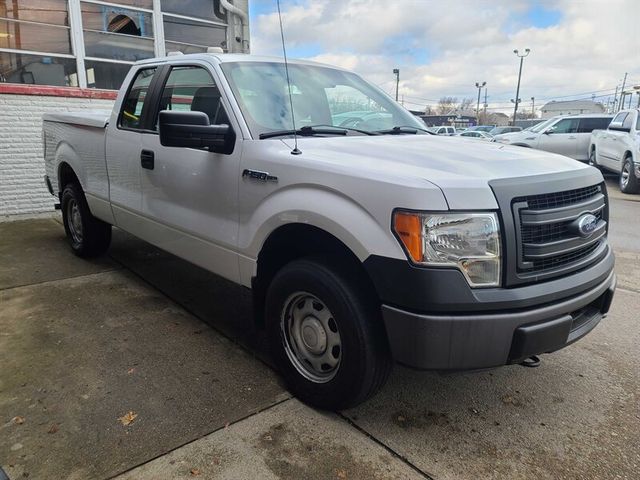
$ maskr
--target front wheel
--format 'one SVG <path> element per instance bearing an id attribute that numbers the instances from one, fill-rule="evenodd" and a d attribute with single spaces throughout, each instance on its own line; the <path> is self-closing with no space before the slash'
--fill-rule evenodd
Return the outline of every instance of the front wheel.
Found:
<path id="1" fill-rule="evenodd" d="M 590 152 L 589 159 L 589 165 L 594 167 L 596 168 L 600 168 L 600 167 L 597 162 L 596 155 L 596 149 L 594 148 L 592 148 Z"/>
<path id="2" fill-rule="evenodd" d="M 639 179 L 635 175 L 633 162 L 631 158 L 627 157 L 623 162 L 619 182 L 620 186 L 620 190 L 624 193 L 631 194 L 636 193 L 640 190 L 639 185 Z"/>
<path id="3" fill-rule="evenodd" d="M 85 258 L 94 257 L 102 254 L 108 249 L 111 239 L 111 226 L 93 216 L 90 211 L 84 194 L 79 184 L 75 183 L 69 183 L 64 188 L 61 198 L 61 207 L 64 227 L 70 245 L 73 251 L 77 256 Z"/>
<path id="4" fill-rule="evenodd" d="M 269 342 L 274 360 L 290 391 L 304 402 L 323 409 L 337 410 L 355 406 L 375 394 L 385 382 L 391 370 L 392 362 L 377 300 L 363 285 L 363 281 L 354 270 L 336 259 L 327 257 L 296 260 L 285 266 L 276 276 L 267 291 L 266 313 Z"/>

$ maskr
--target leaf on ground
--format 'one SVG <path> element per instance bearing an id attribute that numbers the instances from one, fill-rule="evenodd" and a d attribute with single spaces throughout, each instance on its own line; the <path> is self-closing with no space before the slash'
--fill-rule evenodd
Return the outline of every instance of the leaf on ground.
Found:
<path id="1" fill-rule="evenodd" d="M 59 426 L 55 423 L 51 425 L 47 432 L 47 433 L 51 434 L 55 434 L 59 429 Z"/>
<path id="2" fill-rule="evenodd" d="M 201 473 L 199 469 L 195 468 L 194 468 L 190 470 L 191 477 L 192 476 L 199 476 Z"/>
<path id="3" fill-rule="evenodd" d="M 347 479 L 347 474 L 345 470 L 343 469 L 339 469 L 336 471 L 337 477 L 337 478 L 342 480 Z"/>
<path id="4" fill-rule="evenodd" d="M 132 411 L 129 411 L 128 413 L 123 416 L 118 418 L 118 420 L 123 424 L 121 425 L 127 426 L 131 424 L 136 418 L 138 414 Z"/>
<path id="5" fill-rule="evenodd" d="M 131 368 L 127 370 L 127 374 L 131 375 L 132 374 L 135 372 L 135 368 Z"/>
<path id="6" fill-rule="evenodd" d="M 20 425 L 24 423 L 25 422 L 25 418 L 21 416 L 17 416 L 13 418 L 13 422 L 16 424 Z"/>

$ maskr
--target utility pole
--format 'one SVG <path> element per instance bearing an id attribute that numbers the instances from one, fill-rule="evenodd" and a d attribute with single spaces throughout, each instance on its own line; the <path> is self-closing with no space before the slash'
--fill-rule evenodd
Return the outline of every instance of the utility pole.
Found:
<path id="1" fill-rule="evenodd" d="M 532 115 L 535 119 L 535 97 L 531 97 L 532 105 Z"/>
<path id="2" fill-rule="evenodd" d="M 477 104 L 476 113 L 476 119 L 479 123 L 479 111 L 480 97 L 482 88 L 486 86 L 486 81 L 481 82 L 483 83 L 476 82 L 475 85 L 478 90 Z"/>
<path id="3" fill-rule="evenodd" d="M 486 122 L 487 116 L 487 109 L 488 105 L 487 100 L 487 92 L 488 88 L 486 87 L 485 86 L 484 103 L 484 122 Z M 640 96 L 640 93 L 639 94 Z"/>
<path id="4" fill-rule="evenodd" d="M 618 91 L 619 85 L 617 85 L 615 91 L 614 99 L 613 104 L 613 108 L 611 113 L 615 113 L 616 111 L 618 99 Z"/>
<path id="5" fill-rule="evenodd" d="M 396 76 L 396 86 L 395 97 L 396 103 L 398 100 L 399 81 L 399 69 L 395 68 L 394 70 L 393 68 L 393 74 L 397 75 Z"/>
<path id="6" fill-rule="evenodd" d="M 524 58 L 530 54 L 530 49 L 526 47 L 524 55 L 520 55 L 518 49 L 513 50 L 515 55 L 520 58 L 519 72 L 518 77 L 517 88 L 516 92 L 514 109 L 512 125 L 516 126 L 515 125 L 518 106 L 519 100 L 519 94 L 521 79 Z"/>
<path id="7" fill-rule="evenodd" d="M 624 108 L 624 97 L 625 91 L 626 81 L 628 74 L 628 72 L 626 72 L 624 78 L 621 91 L 621 102 L 619 102 L 618 109 L 618 111 L 623 108 Z"/>

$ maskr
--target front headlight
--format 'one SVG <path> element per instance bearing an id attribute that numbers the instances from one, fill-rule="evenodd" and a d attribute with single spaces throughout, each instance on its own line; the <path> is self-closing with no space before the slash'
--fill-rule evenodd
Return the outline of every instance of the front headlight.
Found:
<path id="1" fill-rule="evenodd" d="M 414 264 L 428 266 L 448 266 L 458 268 L 465 276 L 471 287 L 494 287 L 500 285 L 501 255 L 499 222 L 496 213 L 421 213 L 398 210 L 394 214 L 393 224 L 394 230 L 410 259 Z"/>

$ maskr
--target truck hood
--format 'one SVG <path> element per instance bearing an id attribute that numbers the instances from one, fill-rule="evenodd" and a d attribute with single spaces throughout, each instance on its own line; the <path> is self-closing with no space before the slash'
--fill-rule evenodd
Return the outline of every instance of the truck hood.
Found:
<path id="1" fill-rule="evenodd" d="M 331 164 L 351 170 L 355 169 L 390 178 L 401 176 L 422 179 L 437 186 L 442 190 L 451 209 L 488 208 L 497 208 L 497 203 L 488 182 L 493 180 L 522 177 L 552 175 L 564 172 L 574 172 L 576 177 L 582 176 L 591 177 L 594 172 L 593 168 L 567 157 L 542 151 L 487 142 L 470 142 L 460 138 L 424 135 L 388 135 L 382 136 L 314 137 L 299 138 L 299 147 L 305 157 L 327 164 Z M 294 142 L 288 138 L 285 145 L 292 147 Z"/>

